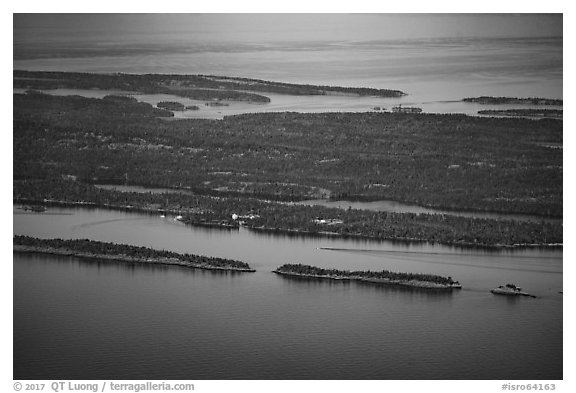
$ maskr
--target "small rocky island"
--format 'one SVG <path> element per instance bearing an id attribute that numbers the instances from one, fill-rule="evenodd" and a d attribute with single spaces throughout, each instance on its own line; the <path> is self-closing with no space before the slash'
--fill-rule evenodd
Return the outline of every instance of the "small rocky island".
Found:
<path id="1" fill-rule="evenodd" d="M 184 111 L 185 107 L 182 103 L 170 101 L 160 101 L 162 102 L 158 102 L 157 107 L 159 108 L 166 109 L 172 111 Z"/>
<path id="2" fill-rule="evenodd" d="M 13 252 L 40 253 L 78 257 L 80 258 L 99 259 L 122 262 L 155 264 L 174 265 L 192 268 L 211 270 L 239 272 L 256 272 L 247 263 L 235 260 L 189 254 L 181 254 L 173 252 L 129 245 L 103 242 L 84 239 L 71 240 L 53 239 L 42 239 L 26 236 L 18 236 L 13 237 Z"/>
<path id="3" fill-rule="evenodd" d="M 335 280 L 354 281 L 377 284 L 402 286 L 418 288 L 450 290 L 462 288 L 461 284 L 450 277 L 446 277 L 428 274 L 406 273 L 391 272 L 386 270 L 378 271 L 348 271 L 333 269 L 326 269 L 307 265 L 297 264 L 284 264 L 272 272 L 281 275 L 296 278 L 324 279 Z"/>

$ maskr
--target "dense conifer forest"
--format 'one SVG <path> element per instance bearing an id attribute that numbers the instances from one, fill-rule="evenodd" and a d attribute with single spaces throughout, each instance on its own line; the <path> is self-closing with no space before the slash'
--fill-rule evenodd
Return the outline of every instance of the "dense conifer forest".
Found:
<path id="1" fill-rule="evenodd" d="M 180 214 L 188 224 L 232 226 L 244 225 L 254 229 L 361 236 L 385 239 L 408 239 L 467 245 L 514 245 L 562 243 L 562 224 L 476 219 L 454 216 L 343 210 L 294 205 L 288 202 L 322 198 L 338 200 L 390 200 L 449 210 L 462 210 L 528 214 L 545 217 L 562 217 L 562 122 L 558 120 L 500 119 L 454 115 L 375 113 L 267 113 L 232 116 L 219 120 L 192 119 L 165 121 L 172 113 L 129 97 L 113 96 L 98 99 L 75 96 L 52 96 L 32 91 L 14 95 L 14 200 L 43 203 L 45 199 L 65 203 L 89 203 L 95 206 Z M 164 195 L 121 192 L 98 189 L 97 184 L 123 184 L 175 189 Z M 99 83 L 100 77 L 66 73 L 67 78 L 82 83 Z M 126 79 L 143 88 L 162 79 L 156 77 Z M 253 216 L 246 220 L 232 220 L 232 214 Z M 120 88 L 103 82 L 102 88 Z M 317 218 L 334 219 L 324 223 Z M 25 74 L 15 73 L 22 81 Z"/>

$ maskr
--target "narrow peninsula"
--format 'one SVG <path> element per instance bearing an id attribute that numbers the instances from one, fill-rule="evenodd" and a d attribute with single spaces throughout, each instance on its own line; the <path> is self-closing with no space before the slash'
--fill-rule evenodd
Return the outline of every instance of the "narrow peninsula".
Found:
<path id="1" fill-rule="evenodd" d="M 189 254 L 181 254 L 169 251 L 152 249 L 150 248 L 81 239 L 73 240 L 51 239 L 42 239 L 18 235 L 13 237 L 13 252 L 39 253 L 69 256 L 92 259 L 99 259 L 122 262 L 154 264 L 173 265 L 199 269 L 238 272 L 256 272 L 247 263 L 235 260 Z"/>
<path id="2" fill-rule="evenodd" d="M 270 103 L 270 98 L 262 94 L 270 93 L 285 94 L 301 96 L 322 95 L 363 96 L 388 97 L 401 97 L 407 94 L 398 90 L 357 87 L 325 86 L 317 85 L 287 83 L 245 78 L 205 75 L 177 75 L 155 74 L 138 75 L 134 74 L 100 74 L 65 72 L 55 72 L 15 70 L 13 74 L 13 87 L 18 88 L 44 90 L 49 90 L 62 88 L 75 89 L 90 89 L 117 90 L 147 94 L 169 94 L 197 100 L 234 101 L 240 101 L 256 103 Z"/>
<path id="3" fill-rule="evenodd" d="M 514 117 L 524 117 L 547 118 L 562 119 L 563 115 L 563 110 L 551 109 L 509 109 L 507 110 L 482 110 L 478 111 L 478 114 L 483 115 L 499 116 Z"/>
<path id="4" fill-rule="evenodd" d="M 563 100 L 561 99 L 537 98 L 539 97 L 526 98 L 506 97 L 502 97 L 482 96 L 480 97 L 473 97 L 465 98 L 461 101 L 466 102 L 489 105 L 504 105 L 511 104 L 534 105 L 544 105 L 563 106 Z"/>
<path id="5" fill-rule="evenodd" d="M 335 280 L 354 281 L 377 284 L 401 286 L 428 289 L 436 289 L 449 290 L 462 288 L 461 284 L 450 277 L 445 277 L 436 275 L 412 273 L 405 273 L 391 272 L 386 270 L 378 271 L 348 271 L 333 269 L 326 269 L 307 265 L 297 264 L 284 264 L 272 272 L 285 276 L 295 278 L 324 279 Z"/>

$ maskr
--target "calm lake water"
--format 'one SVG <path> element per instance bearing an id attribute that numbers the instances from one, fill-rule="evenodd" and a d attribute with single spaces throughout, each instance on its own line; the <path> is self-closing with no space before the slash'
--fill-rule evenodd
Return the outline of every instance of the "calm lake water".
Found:
<path id="1" fill-rule="evenodd" d="M 46 213 L 32 213 L 14 209 L 14 233 L 47 238 L 85 238 L 240 259 L 257 269 L 254 274 L 226 274 L 171 267 L 82 261 L 76 258 L 14 253 L 14 379 L 172 379 L 562 379 L 562 363 L 562 249 L 491 252 L 432 245 L 261 234 L 243 229 L 233 231 L 185 226 L 172 218 L 94 209 L 70 209 L 50 208 Z M 346 283 L 289 280 L 270 273 L 278 265 L 290 262 L 349 269 L 381 269 L 449 275 L 463 283 L 464 289 L 450 294 Z M 539 298 L 510 298 L 490 294 L 489 289 L 508 282 L 516 283 Z"/>

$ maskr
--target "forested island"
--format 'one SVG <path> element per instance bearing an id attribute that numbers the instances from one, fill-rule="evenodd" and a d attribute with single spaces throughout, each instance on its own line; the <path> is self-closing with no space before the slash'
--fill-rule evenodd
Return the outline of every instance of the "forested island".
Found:
<path id="1" fill-rule="evenodd" d="M 156 106 L 159 108 L 165 109 L 171 111 L 183 111 L 187 108 L 184 105 L 178 102 L 168 101 L 160 101 L 162 102 L 158 102 Z"/>
<path id="2" fill-rule="evenodd" d="M 17 235 L 13 237 L 13 251 L 18 252 L 41 253 L 79 257 L 84 258 L 136 263 L 173 265 L 208 270 L 243 272 L 255 272 L 247 263 L 235 260 L 189 254 L 180 254 L 174 252 L 121 244 L 103 242 L 84 239 L 77 240 L 45 239 Z"/>
<path id="3" fill-rule="evenodd" d="M 331 209 L 318 206 L 298 206 L 289 202 L 311 199 L 360 200 L 390 200 L 447 210 L 463 210 L 531 214 L 544 217 L 562 217 L 562 122 L 554 119 L 484 118 L 461 115 L 425 114 L 414 116 L 398 113 L 262 113 L 226 117 L 222 120 L 188 119 L 166 122 L 160 118 L 173 116 L 172 112 L 124 96 L 108 96 L 102 99 L 32 93 L 14 95 L 13 164 L 13 198 L 16 203 L 70 206 L 89 206 L 181 215 L 183 222 L 193 225 L 212 225 L 229 228 L 241 225 L 254 230 L 304 234 L 351 236 L 491 247 L 504 246 L 548 245 L 562 243 L 562 223 L 475 219 L 455 216 Z M 126 193 L 95 188 L 99 184 L 136 185 L 147 187 L 175 189 L 174 193 L 160 194 Z M 84 74 L 55 73 L 81 82 Z M 233 214 L 252 218 L 233 221 Z"/>
<path id="4" fill-rule="evenodd" d="M 307 265 L 297 264 L 284 264 L 272 272 L 285 276 L 295 278 L 342 280 L 385 285 L 391 285 L 430 289 L 438 289 L 449 290 L 462 288 L 461 284 L 450 277 L 444 277 L 436 275 L 412 273 L 405 273 L 391 272 L 387 270 L 377 271 L 354 271 L 331 269 L 326 269 Z"/>
<path id="5" fill-rule="evenodd" d="M 480 97 L 475 97 L 465 98 L 461 101 L 466 102 L 482 104 L 491 105 L 517 104 L 530 105 L 545 105 L 562 106 L 564 101 L 560 99 L 538 98 L 524 98 L 506 97 L 502 97 L 482 96 Z"/>
<path id="6" fill-rule="evenodd" d="M 506 110 L 484 110 L 478 111 L 478 114 L 485 115 L 505 116 L 516 117 L 525 117 L 548 118 L 557 118 L 561 119 L 563 116 L 563 110 L 551 109 L 510 109 Z"/>

